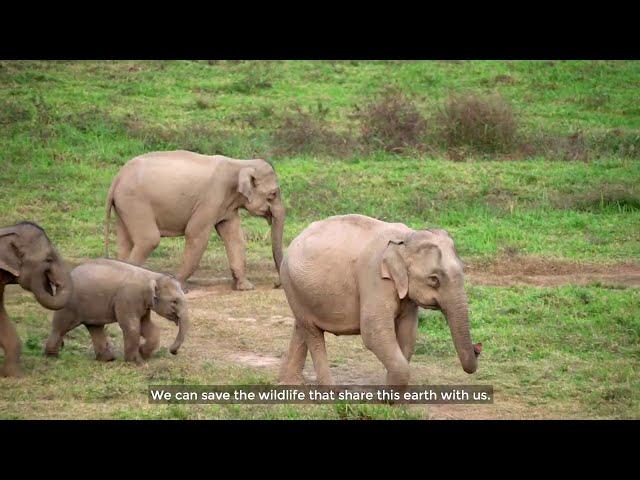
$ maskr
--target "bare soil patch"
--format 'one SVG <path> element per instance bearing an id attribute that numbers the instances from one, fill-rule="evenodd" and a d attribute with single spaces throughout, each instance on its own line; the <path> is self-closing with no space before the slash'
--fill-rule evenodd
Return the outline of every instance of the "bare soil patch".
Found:
<path id="1" fill-rule="evenodd" d="M 583 285 L 597 283 L 614 286 L 640 286 L 640 264 L 633 262 L 628 262 L 616 264 L 604 264 L 545 259 L 532 256 L 513 255 L 500 257 L 494 261 L 483 263 L 472 263 L 466 267 L 467 277 L 470 282 L 482 285 L 509 286 L 516 285 L 555 286 L 568 284 Z"/>

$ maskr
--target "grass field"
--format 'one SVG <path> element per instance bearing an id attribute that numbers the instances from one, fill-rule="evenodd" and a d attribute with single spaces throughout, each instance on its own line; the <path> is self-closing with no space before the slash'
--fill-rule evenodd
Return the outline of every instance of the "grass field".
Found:
<path id="1" fill-rule="evenodd" d="M 276 274 L 270 264 L 269 231 L 264 221 L 245 216 L 249 276 L 260 287 L 254 292 L 230 292 L 225 278 L 229 276 L 221 242 L 214 236 L 197 272 L 191 301 L 195 327 L 180 356 L 173 358 L 165 348 L 144 367 L 132 367 L 120 361 L 105 366 L 91 360 L 90 340 L 85 331 L 74 331 L 58 362 L 40 357 L 51 314 L 18 288 L 9 286 L 6 304 L 24 342 L 24 379 L 0 379 L 0 417 L 5 418 L 532 418 L 640 418 L 640 296 L 640 62 L 478 62 L 234 62 L 230 61 L 130 62 L 0 62 L 0 226 L 27 219 L 42 225 L 67 259 L 74 263 L 103 255 L 102 225 L 106 192 L 118 168 L 133 156 L 153 150 L 186 149 L 241 158 L 267 158 L 277 170 L 287 209 L 285 246 L 313 220 L 337 214 L 359 213 L 420 228 L 447 228 L 468 268 L 472 334 L 486 346 L 474 377 L 461 372 L 442 314 L 423 311 L 416 355 L 412 362 L 412 383 L 492 383 L 496 391 L 495 405 L 408 407 L 372 406 L 159 406 L 146 403 L 148 383 L 276 383 L 277 364 L 290 336 L 290 313 L 282 291 L 269 289 Z M 486 99 L 498 93 L 512 109 L 517 128 L 511 147 L 488 150 L 472 145 L 453 145 L 442 133 L 441 114 L 451 96 L 471 93 Z M 391 88 L 404 93 L 427 126 L 413 144 L 399 150 L 364 138 L 362 114 Z M 357 338 L 329 338 L 329 355 L 336 378 L 347 383 L 383 381 L 383 368 Z M 148 265 L 174 272 L 181 259 L 183 239 L 164 239 Z M 161 319 L 164 346 L 174 336 L 170 324 Z M 114 342 L 121 347 L 121 332 L 111 327 Z"/>

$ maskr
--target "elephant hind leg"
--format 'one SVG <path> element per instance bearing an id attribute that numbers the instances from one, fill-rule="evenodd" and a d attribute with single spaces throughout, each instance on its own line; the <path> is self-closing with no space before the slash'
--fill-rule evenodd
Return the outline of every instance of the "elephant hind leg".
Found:
<path id="1" fill-rule="evenodd" d="M 310 322 L 307 322 L 302 325 L 303 336 L 308 349 L 309 349 L 317 376 L 317 380 L 320 385 L 333 385 L 333 379 L 329 368 L 324 335 L 324 331 L 320 329 L 314 324 Z"/>
<path id="2" fill-rule="evenodd" d="M 150 205 L 131 202 L 126 210 L 117 209 L 120 221 L 118 225 L 122 224 L 124 228 L 128 233 L 132 246 L 126 261 L 138 265 L 142 265 L 151 253 L 158 245 L 160 241 L 161 235 L 155 220 L 155 215 Z"/>
<path id="3" fill-rule="evenodd" d="M 104 325 L 85 325 L 90 334 L 96 356 L 96 360 L 104 362 L 107 362 L 115 360 L 115 354 L 113 353 L 113 349 L 108 339 Z"/>
<path id="4" fill-rule="evenodd" d="M 296 322 L 294 326 L 293 333 L 286 356 L 281 366 L 279 374 L 279 383 L 287 385 L 298 385 L 303 383 L 304 379 L 302 373 L 306 359 L 308 349 L 304 337 L 301 325 Z"/>
<path id="5" fill-rule="evenodd" d="M 133 243 L 129 234 L 122 220 L 118 216 L 116 219 L 116 229 L 117 251 L 117 259 L 122 261 L 127 260 L 131 253 L 133 247 Z"/>

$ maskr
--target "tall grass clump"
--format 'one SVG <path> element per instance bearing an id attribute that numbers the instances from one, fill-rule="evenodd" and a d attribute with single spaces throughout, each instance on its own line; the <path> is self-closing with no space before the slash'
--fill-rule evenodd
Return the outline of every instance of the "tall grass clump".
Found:
<path id="1" fill-rule="evenodd" d="M 371 149 L 399 153 L 409 148 L 416 148 L 421 146 L 425 136 L 427 124 L 413 99 L 402 92 L 394 90 L 388 90 L 362 108 L 357 107 L 353 117 L 360 122 L 361 141 Z"/>
<path id="2" fill-rule="evenodd" d="M 444 104 L 436 116 L 440 130 L 449 149 L 462 148 L 469 148 L 480 153 L 508 153 L 517 145 L 517 121 L 511 105 L 498 94 L 482 97 L 475 94 L 452 94 Z"/>

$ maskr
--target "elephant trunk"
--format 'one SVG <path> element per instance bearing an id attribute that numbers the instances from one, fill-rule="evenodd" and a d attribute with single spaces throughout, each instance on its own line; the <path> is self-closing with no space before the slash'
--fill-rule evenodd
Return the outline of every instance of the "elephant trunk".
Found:
<path id="1" fill-rule="evenodd" d="M 468 305 L 466 296 L 463 291 L 445 302 L 441 302 L 441 307 L 449 325 L 455 347 L 464 371 L 470 374 L 475 372 L 477 368 L 477 355 L 471 340 L 468 316 Z"/>
<path id="2" fill-rule="evenodd" d="M 271 214 L 271 235 L 273 259 L 278 272 L 280 271 L 280 267 L 283 257 L 283 235 L 285 215 L 285 210 L 280 193 L 278 196 L 271 204 L 270 212 Z"/>
<path id="3" fill-rule="evenodd" d="M 170 348 L 170 352 L 175 356 L 183 343 L 190 326 L 189 316 L 185 308 L 178 317 L 177 323 L 179 328 L 178 333 L 173 343 Z"/>
<path id="4" fill-rule="evenodd" d="M 51 265 L 44 265 L 36 270 L 31 277 L 31 283 L 30 288 L 39 303 L 44 307 L 51 310 L 60 310 L 65 306 L 71 295 L 73 283 L 70 275 L 61 263 L 56 262 Z"/>

